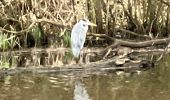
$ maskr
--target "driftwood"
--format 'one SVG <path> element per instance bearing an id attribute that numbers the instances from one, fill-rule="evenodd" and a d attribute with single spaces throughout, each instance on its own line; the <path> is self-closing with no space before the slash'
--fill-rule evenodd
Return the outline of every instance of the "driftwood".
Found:
<path id="1" fill-rule="evenodd" d="M 170 42 L 170 38 L 163 38 L 165 39 L 161 39 L 149 40 L 141 42 L 132 42 L 120 40 L 116 39 L 114 44 L 112 46 L 120 45 L 123 46 L 134 48 L 139 48 L 152 46 L 157 45 L 166 45 Z"/>
<path id="2" fill-rule="evenodd" d="M 101 37 L 106 38 L 113 42 L 112 45 L 111 45 L 107 48 L 114 48 L 118 46 L 122 46 L 134 48 L 140 48 L 152 46 L 159 45 L 166 45 L 170 42 L 170 38 L 157 39 L 142 41 L 127 41 L 119 39 L 116 39 L 112 37 L 110 37 L 104 34 L 89 34 L 89 36 Z"/>

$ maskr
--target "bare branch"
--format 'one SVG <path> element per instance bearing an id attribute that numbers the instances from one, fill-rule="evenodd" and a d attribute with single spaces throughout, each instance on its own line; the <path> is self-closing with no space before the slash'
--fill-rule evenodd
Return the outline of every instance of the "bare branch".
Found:
<path id="1" fill-rule="evenodd" d="M 116 28 L 116 30 L 125 32 L 132 35 L 145 38 L 150 39 L 150 37 L 146 35 L 141 35 L 137 33 L 131 31 L 121 28 Z"/>
<path id="2" fill-rule="evenodd" d="M 8 33 L 11 33 L 20 35 L 20 33 L 23 33 L 29 31 L 35 24 L 35 22 L 33 22 L 27 29 L 19 31 L 12 31 L 5 29 L 1 27 L 0 26 L 0 30 Z"/>
<path id="3" fill-rule="evenodd" d="M 168 6 L 170 6 L 170 2 L 166 2 L 163 0 L 159 0 L 160 2 Z"/>
<path id="4" fill-rule="evenodd" d="M 48 19 L 42 18 L 44 19 L 39 19 L 36 21 L 32 23 L 31 23 L 29 27 L 23 30 L 19 31 L 12 31 L 5 29 L 1 27 L 0 26 L 0 30 L 8 33 L 11 33 L 19 35 L 23 34 L 23 33 L 28 31 L 31 30 L 36 23 L 44 22 L 52 24 L 57 26 L 61 28 L 68 27 L 61 24 L 58 24 L 55 22 Z"/>
<path id="5" fill-rule="evenodd" d="M 100 34 L 92 33 L 87 35 L 89 36 L 102 37 L 106 38 L 114 42 L 116 40 L 114 38 L 109 36 L 105 34 Z"/>

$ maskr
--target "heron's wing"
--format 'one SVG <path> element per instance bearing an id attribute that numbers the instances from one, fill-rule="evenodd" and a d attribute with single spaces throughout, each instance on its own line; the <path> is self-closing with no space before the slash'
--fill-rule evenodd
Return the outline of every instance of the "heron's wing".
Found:
<path id="1" fill-rule="evenodd" d="M 82 24 L 81 26 L 78 22 L 73 28 L 71 34 L 71 39 L 72 51 L 74 55 L 79 55 L 81 49 L 83 48 L 86 36 L 86 35 L 88 28 L 89 27 L 82 27 Z"/>
<path id="2" fill-rule="evenodd" d="M 87 30 L 83 29 L 85 30 L 83 32 L 79 34 L 79 39 L 80 37 L 79 42 L 81 45 L 81 50 L 84 46 L 84 45 L 86 37 Z"/>
<path id="3" fill-rule="evenodd" d="M 81 50 L 84 46 L 84 42 L 85 43 L 86 36 L 88 29 L 88 25 L 82 26 L 81 24 L 81 27 L 79 29 L 79 42 L 81 45 Z"/>

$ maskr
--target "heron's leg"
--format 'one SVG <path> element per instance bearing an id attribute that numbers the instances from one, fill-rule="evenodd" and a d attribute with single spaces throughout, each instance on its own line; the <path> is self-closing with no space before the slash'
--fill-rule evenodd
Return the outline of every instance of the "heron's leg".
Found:
<path id="1" fill-rule="evenodd" d="M 83 64 L 83 49 L 82 52 L 81 50 L 78 58 L 74 58 L 74 59 L 76 62 L 76 64 L 80 64 L 78 63 Z"/>
<path id="2" fill-rule="evenodd" d="M 81 64 L 83 64 L 83 49 L 80 53 L 80 56 L 79 59 L 80 57 L 79 62 Z"/>
<path id="3" fill-rule="evenodd" d="M 77 65 L 79 63 L 79 59 L 80 57 L 76 58 L 74 58 L 76 62 Z"/>

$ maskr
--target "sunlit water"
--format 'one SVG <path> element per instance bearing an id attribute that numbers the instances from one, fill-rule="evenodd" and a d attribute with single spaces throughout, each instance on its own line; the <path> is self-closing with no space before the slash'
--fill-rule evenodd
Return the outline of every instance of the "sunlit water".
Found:
<path id="1" fill-rule="evenodd" d="M 140 74 L 127 75 L 123 75 L 119 76 L 114 73 L 103 74 L 95 75 L 88 75 L 84 76 L 78 75 L 66 75 L 44 74 L 35 74 L 30 75 L 26 74 L 26 75 L 22 74 L 13 76 L 7 76 L 0 80 L 0 100 L 170 100 L 170 59 L 168 55 L 167 57 L 162 58 L 162 60 L 158 62 L 154 68 L 150 70 L 144 71 Z"/>

